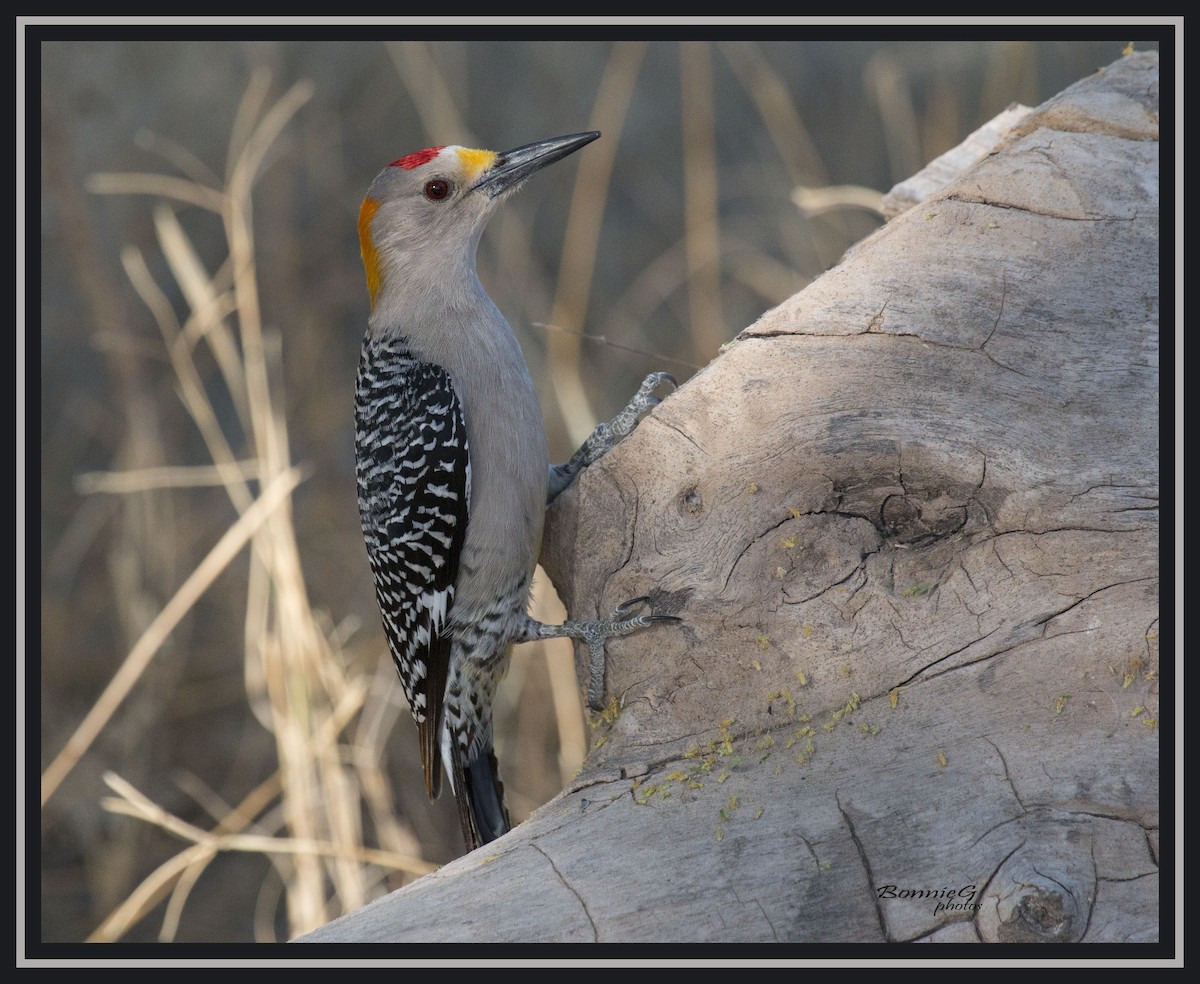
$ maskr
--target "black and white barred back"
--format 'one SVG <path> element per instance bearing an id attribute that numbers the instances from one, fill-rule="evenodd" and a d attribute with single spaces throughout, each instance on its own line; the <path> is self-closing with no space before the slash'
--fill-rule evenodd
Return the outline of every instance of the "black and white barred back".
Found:
<path id="1" fill-rule="evenodd" d="M 356 470 L 360 516 L 387 641 L 418 728 L 427 789 L 431 799 L 440 791 L 442 705 L 454 644 L 449 619 L 468 520 L 470 491 L 470 464 L 464 412 L 447 371 L 413 357 L 400 339 L 365 339 L 356 385 Z"/>

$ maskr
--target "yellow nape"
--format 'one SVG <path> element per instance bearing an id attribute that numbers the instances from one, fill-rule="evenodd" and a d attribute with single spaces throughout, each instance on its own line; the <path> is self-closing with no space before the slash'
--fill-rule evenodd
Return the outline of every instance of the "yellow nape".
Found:
<path id="1" fill-rule="evenodd" d="M 361 206 L 358 227 L 361 252 L 366 275 L 371 307 L 373 309 L 381 281 L 378 252 L 371 236 L 370 227 L 371 221 L 380 206 L 379 202 L 370 198 L 365 198 Z"/>
<path id="2" fill-rule="evenodd" d="M 464 175 L 468 183 L 473 182 L 483 175 L 494 163 L 498 155 L 492 151 L 458 147 L 457 153 L 464 170 Z"/>

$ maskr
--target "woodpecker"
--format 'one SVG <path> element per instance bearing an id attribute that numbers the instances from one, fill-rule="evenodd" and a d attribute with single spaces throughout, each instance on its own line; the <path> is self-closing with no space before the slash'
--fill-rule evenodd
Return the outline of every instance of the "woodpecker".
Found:
<path id="1" fill-rule="evenodd" d="M 355 388 L 356 476 L 360 516 L 385 635 L 418 731 L 426 789 L 431 801 L 439 795 L 443 767 L 454 793 L 468 851 L 511 829 L 492 743 L 492 702 L 515 643 L 564 636 L 587 642 L 591 664 L 590 704 L 597 707 L 603 690 L 603 640 L 677 618 L 651 611 L 647 597 L 624 603 L 607 619 L 546 625 L 526 614 L 532 578 L 539 554 L 546 506 L 580 471 L 632 431 L 645 412 L 660 402 L 654 392 L 671 376 L 652 372 L 616 419 L 600 425 L 566 464 L 550 466 L 539 402 L 517 338 L 477 277 L 475 249 L 495 208 L 537 170 L 565 157 L 601 135 L 590 131 L 541 141 L 500 153 L 457 146 L 431 147 L 394 160 L 372 181 L 361 207 L 358 228 L 371 308 Z"/>

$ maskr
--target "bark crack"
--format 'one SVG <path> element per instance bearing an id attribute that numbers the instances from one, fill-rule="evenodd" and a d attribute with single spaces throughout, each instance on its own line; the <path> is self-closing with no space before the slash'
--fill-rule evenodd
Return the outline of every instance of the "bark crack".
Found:
<path id="1" fill-rule="evenodd" d="M 835 802 L 846 824 L 863 866 L 881 931 L 885 941 L 892 942 L 880 901 L 869 859 L 851 818 L 841 803 L 839 793 L 835 790 L 834 794 Z"/>
<path id="2" fill-rule="evenodd" d="M 1156 867 L 1156 870 L 1141 873 L 1137 875 L 1126 877 L 1117 877 L 1097 876 L 1096 882 L 1112 883 L 1127 882 L 1137 881 L 1145 878 L 1157 876 L 1160 873 Z"/>
<path id="3" fill-rule="evenodd" d="M 814 849 L 810 841 L 800 832 L 798 835 L 813 859 L 817 874 L 820 875 L 820 863 L 819 858 Z"/>
<path id="4" fill-rule="evenodd" d="M 793 517 L 789 516 L 776 522 L 766 529 L 750 538 L 732 563 L 721 590 L 721 594 L 727 589 L 739 563 L 755 544 L 766 538 L 783 526 L 792 521 Z"/>
<path id="5" fill-rule="evenodd" d="M 923 676 L 928 671 L 939 664 L 961 653 L 975 645 L 985 640 L 1001 629 L 997 628 L 983 636 L 972 641 L 936 659 L 915 671 L 907 678 L 901 681 L 897 686 L 908 686 L 919 677 L 923 677 L 922 682 L 933 679 L 948 672 L 966 667 L 1009 651 L 1028 640 L 1021 640 L 1008 647 L 987 653 L 975 659 Z"/>
<path id="6" fill-rule="evenodd" d="M 707 457 L 708 452 L 700 445 L 688 434 L 682 430 L 679 426 L 661 416 L 656 416 L 651 418 L 671 430 L 675 432 L 699 451 L 703 455 Z"/>
<path id="7" fill-rule="evenodd" d="M 983 889 L 979 897 L 981 901 L 987 898 L 989 891 L 1003 867 L 1013 856 L 1025 846 L 1026 840 L 1022 839 L 1008 854 L 1001 858 L 985 881 Z M 982 910 L 978 910 L 973 923 L 981 939 L 986 939 L 979 930 L 978 917 Z"/>
<path id="8" fill-rule="evenodd" d="M 599 933 L 595 922 L 583 897 L 565 877 L 549 854 L 536 843 L 531 843 L 531 847 L 544 856 L 561 882 L 577 899 L 591 927 L 593 935 L 593 942 L 599 942 Z"/>
<path id="9" fill-rule="evenodd" d="M 1026 809 L 1025 813 L 998 822 L 981 834 L 969 845 L 969 849 L 973 848 L 992 833 L 1000 828 L 1021 820 L 1029 812 Z"/>
<path id="10" fill-rule="evenodd" d="M 1004 369 L 1024 378 L 1028 378 L 1028 374 L 1022 372 L 1009 365 L 1001 362 L 989 353 L 986 348 L 1000 325 L 1003 314 L 1007 292 L 1007 278 L 1006 271 L 1002 271 L 1002 291 L 998 311 L 991 330 L 986 339 L 978 346 L 978 351 L 985 355 L 993 364 L 1000 368 Z"/>
<path id="11" fill-rule="evenodd" d="M 947 673 L 956 671 L 1009 652 L 1028 642 L 1044 638 L 1049 623 L 1072 610 L 1100 593 L 1114 588 L 1156 580 L 1155 578 L 1135 578 L 1100 586 L 1057 610 L 1045 613 L 1023 628 L 1036 629 L 1035 633 L 1023 636 L 1007 646 L 936 672 L 929 672 L 932 668 L 977 644 L 999 631 L 1001 627 L 950 652 L 917 669 L 907 678 L 899 682 L 896 686 L 907 686 L 915 682 L 927 682 Z M 1003 565 L 1003 559 L 997 555 Z M 1033 572 L 1037 577 L 1039 572 Z"/>
<path id="12" fill-rule="evenodd" d="M 988 737 L 984 735 L 984 740 L 988 742 L 996 752 L 1002 764 L 1004 776 L 1010 787 L 1018 803 L 1022 808 L 1023 812 L 1027 813 L 1028 809 L 1021 797 L 1010 772 L 1005 756 L 997 744 Z"/>
<path id="13" fill-rule="evenodd" d="M 793 599 L 790 595 L 786 586 L 782 589 L 785 600 L 782 604 L 789 605 L 796 605 L 808 603 L 819 598 L 833 590 L 844 585 L 857 575 L 862 574 L 864 578 L 864 582 L 858 586 L 852 594 L 845 599 L 847 603 L 865 584 L 866 573 L 865 568 L 865 562 L 868 557 L 878 552 L 878 548 L 863 556 L 862 560 L 849 571 L 846 576 L 823 587 L 812 594 Z"/>
<path id="14" fill-rule="evenodd" d="M 1038 209 L 1012 203 L 992 201 L 982 197 L 969 197 L 959 194 L 945 196 L 944 201 L 951 201 L 966 204 L 975 204 L 1007 211 L 1010 210 L 1048 218 L 1066 221 L 1079 222 L 1132 221 L 1136 218 L 1136 212 L 1133 216 L 1091 215 L 1087 216 L 1071 215 L 1048 209 Z"/>
<path id="15" fill-rule="evenodd" d="M 1146 843 L 1147 850 L 1151 860 L 1157 869 L 1160 865 L 1158 854 L 1150 833 L 1157 833 L 1158 827 L 1150 828 L 1143 827 L 1143 831 Z"/>
<path id="16" fill-rule="evenodd" d="M 779 942 L 778 934 L 771 920 L 761 902 L 757 897 L 749 900 L 749 903 L 741 898 L 735 889 L 733 894 L 736 901 L 741 905 L 754 904 L 759 910 L 764 920 L 771 929 L 774 942 Z"/>

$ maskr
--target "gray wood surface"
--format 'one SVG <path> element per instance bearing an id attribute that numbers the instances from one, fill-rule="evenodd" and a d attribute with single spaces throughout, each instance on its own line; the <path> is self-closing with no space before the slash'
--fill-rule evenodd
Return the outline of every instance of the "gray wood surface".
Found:
<path id="1" fill-rule="evenodd" d="M 852 249 L 839 266 L 748 328 L 554 505 L 543 560 L 574 617 L 592 616 L 653 588 L 660 608 L 686 620 L 609 643 L 607 689 L 614 706 L 595 721 L 592 753 L 573 785 L 506 837 L 306 937 L 306 941 L 1153 941 L 1158 935 L 1158 174 L 1158 59 L 1138 53 L 1105 68 L 1024 117 L 989 154 Z"/>

